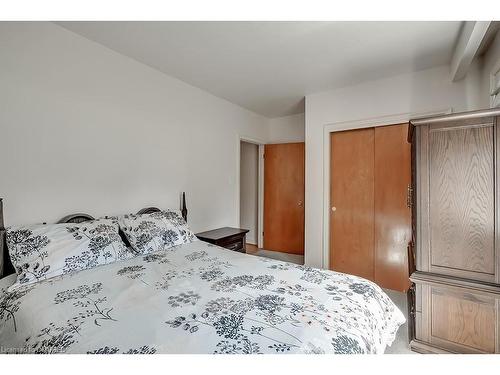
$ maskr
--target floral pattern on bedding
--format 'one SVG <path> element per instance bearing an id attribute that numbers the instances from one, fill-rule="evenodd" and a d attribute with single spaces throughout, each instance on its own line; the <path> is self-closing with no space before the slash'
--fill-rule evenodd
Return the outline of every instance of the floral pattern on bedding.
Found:
<path id="1" fill-rule="evenodd" d="M 116 219 L 99 219 L 78 223 L 50 224 L 42 224 L 7 228 L 6 240 L 11 260 L 16 270 L 18 277 L 14 287 L 18 287 L 23 284 L 29 284 L 53 277 L 76 272 L 84 269 L 88 269 L 118 261 L 132 258 L 134 256 L 124 245 L 119 235 L 119 227 Z"/>
<path id="2" fill-rule="evenodd" d="M 124 215 L 118 218 L 120 227 L 136 252 L 140 254 L 149 254 L 161 250 L 165 250 L 173 246 L 191 242 L 198 240 L 194 234 L 190 229 L 179 211 L 171 210 L 166 210 L 143 214 L 134 214 Z"/>
<path id="3" fill-rule="evenodd" d="M 212 353 L 217 354 L 242 353 L 247 354 L 270 353 L 383 353 L 386 346 L 391 344 L 398 328 L 404 321 L 404 317 L 385 293 L 373 283 L 354 276 L 242 254 L 197 241 L 135 258 L 37 283 L 9 293 L 4 287 L 0 292 L 0 340 L 5 351 L 25 353 L 84 353 L 95 354 Z"/>

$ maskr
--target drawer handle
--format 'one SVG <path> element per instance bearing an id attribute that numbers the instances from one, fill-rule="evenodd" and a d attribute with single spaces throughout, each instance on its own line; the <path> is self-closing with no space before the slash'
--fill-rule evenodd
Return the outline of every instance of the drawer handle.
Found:
<path id="1" fill-rule="evenodd" d="M 235 249 L 239 247 L 239 243 L 235 243 L 230 245 L 229 244 L 228 249 L 234 250 L 232 249 Z"/>

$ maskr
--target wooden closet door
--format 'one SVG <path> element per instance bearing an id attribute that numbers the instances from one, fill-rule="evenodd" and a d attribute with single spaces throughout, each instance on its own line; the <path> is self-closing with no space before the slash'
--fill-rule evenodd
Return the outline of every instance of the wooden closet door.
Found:
<path id="1" fill-rule="evenodd" d="M 305 165 L 305 143 L 288 143 L 286 144 L 273 144 L 265 145 L 264 168 L 264 249 L 302 255 L 304 254 L 304 207 Z"/>
<path id="2" fill-rule="evenodd" d="M 408 188 L 411 182 L 411 145 L 407 142 L 408 124 L 375 127 L 375 201 L 374 205 L 375 211 L 375 282 L 382 287 L 405 292 L 410 287 L 407 258 L 407 246 L 411 239 L 411 211 L 407 204 L 407 198 Z"/>
<path id="3" fill-rule="evenodd" d="M 363 277 L 374 281 L 374 128 L 364 129 L 331 133 L 331 150 L 330 225 L 330 269 Z"/>

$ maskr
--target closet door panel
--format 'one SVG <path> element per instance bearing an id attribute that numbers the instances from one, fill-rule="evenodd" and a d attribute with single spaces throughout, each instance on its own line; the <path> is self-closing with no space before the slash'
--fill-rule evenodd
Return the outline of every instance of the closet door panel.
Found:
<path id="1" fill-rule="evenodd" d="M 330 228 L 330 269 L 355 275 L 374 280 L 374 128 L 331 133 L 331 153 Z"/>
<path id="2" fill-rule="evenodd" d="M 411 183 L 411 145 L 407 142 L 408 124 L 401 124 L 375 128 L 375 191 L 374 195 L 375 221 L 375 280 L 378 285 L 387 288 L 400 291 L 406 291 L 410 286 L 408 270 L 407 249 L 408 244 L 411 240 L 411 212 L 408 206 L 408 189 Z"/>

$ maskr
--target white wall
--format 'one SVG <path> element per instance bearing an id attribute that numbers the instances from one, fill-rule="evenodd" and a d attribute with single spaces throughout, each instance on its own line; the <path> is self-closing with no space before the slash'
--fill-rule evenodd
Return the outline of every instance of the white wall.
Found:
<path id="1" fill-rule="evenodd" d="M 239 220 L 239 138 L 256 139 L 277 143 L 304 141 L 304 114 L 269 120 L 166 75 L 51 23 L 17 23 L 1 22 L 0 29 L 0 196 L 5 197 L 6 225 L 46 221 L 51 222 L 66 214 L 81 211 L 96 215 L 115 214 L 133 211 L 147 205 L 178 207 L 178 192 L 187 191 L 190 225 L 197 231 L 228 225 L 237 225 Z M 306 161 L 306 264 L 322 267 L 323 223 L 323 129 L 326 124 L 405 113 L 422 113 L 451 108 L 455 111 L 475 109 L 485 102 L 484 88 L 478 89 L 478 79 L 484 87 L 485 67 L 500 54 L 498 34 L 493 46 L 483 60 L 463 81 L 450 83 L 448 66 L 364 83 L 359 85 L 307 96 L 305 123 Z"/>
<path id="2" fill-rule="evenodd" d="M 456 83 L 450 81 L 449 66 L 445 66 L 427 70 L 364 83 L 359 85 L 306 96 L 306 156 L 305 247 L 305 264 L 312 266 L 323 267 L 323 254 L 324 234 L 323 230 L 325 201 L 324 196 L 324 163 L 329 163 L 328 156 L 324 162 L 324 127 L 329 124 L 348 121 L 371 119 L 378 117 L 409 113 L 418 114 L 445 110 L 450 108 L 454 111 L 474 109 L 480 101 L 478 97 L 478 74 Z M 331 126 L 333 130 L 343 125 Z"/>
<path id="3" fill-rule="evenodd" d="M 268 141 L 271 143 L 284 143 L 305 142 L 305 113 L 270 119 L 269 122 L 269 136 Z"/>
<path id="4" fill-rule="evenodd" d="M 246 229 L 250 230 L 246 237 L 247 242 L 253 244 L 257 245 L 258 211 L 258 177 L 259 155 L 258 145 L 242 141 L 240 151 L 241 158 L 240 171 L 240 227 Z"/>
<path id="5" fill-rule="evenodd" d="M 267 119 L 168 76 L 51 23 L 14 23 L 0 22 L 0 196 L 4 197 L 6 225 L 46 221 L 51 223 L 66 214 L 82 211 L 95 215 L 116 214 L 135 211 L 144 206 L 178 207 L 180 191 L 187 192 L 190 225 L 197 231 L 238 223 L 239 136 L 267 140 L 268 130 Z"/>

